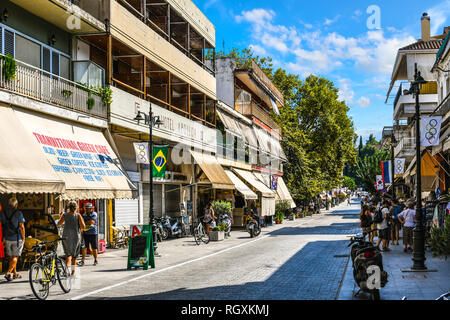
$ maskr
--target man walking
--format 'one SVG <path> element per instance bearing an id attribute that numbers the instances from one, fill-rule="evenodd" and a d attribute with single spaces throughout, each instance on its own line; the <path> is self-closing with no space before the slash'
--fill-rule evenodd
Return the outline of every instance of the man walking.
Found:
<path id="1" fill-rule="evenodd" d="M 20 258 L 24 246 L 25 234 L 25 225 L 24 227 L 25 220 L 21 211 L 17 210 L 18 204 L 18 200 L 14 197 L 9 200 L 7 209 L 0 212 L 0 219 L 3 229 L 6 252 L 9 257 L 9 267 L 5 277 L 7 281 L 11 281 L 15 279 L 19 279 L 22 277 L 17 272 L 16 268 L 19 256 Z"/>
<path id="2" fill-rule="evenodd" d="M 407 204 L 408 209 L 405 210 L 399 214 L 398 218 L 400 222 L 403 226 L 403 236 L 404 252 L 407 252 L 408 250 L 413 251 L 414 244 L 413 243 L 413 230 L 415 226 L 415 219 L 416 211 L 414 208 L 414 203 L 410 201 Z"/>
<path id="3" fill-rule="evenodd" d="M 382 220 L 380 223 L 378 219 L 374 219 L 375 222 L 377 222 L 377 228 L 379 231 L 378 239 L 377 243 L 377 247 L 379 247 L 381 241 L 382 243 L 382 251 L 390 251 L 389 247 L 390 229 L 388 223 L 390 215 L 389 212 L 389 203 L 386 201 L 384 201 L 381 210 Z"/>
<path id="4" fill-rule="evenodd" d="M 98 221 L 98 216 L 94 209 L 93 205 L 90 203 L 85 204 L 85 213 L 83 217 L 86 227 L 85 231 L 83 232 L 84 246 L 82 250 L 82 260 L 77 264 L 82 267 L 85 263 L 86 254 L 89 247 L 91 247 L 91 251 L 94 257 L 94 266 L 98 264 L 98 259 L 97 261 L 98 253 L 98 227 L 97 229 Z"/>

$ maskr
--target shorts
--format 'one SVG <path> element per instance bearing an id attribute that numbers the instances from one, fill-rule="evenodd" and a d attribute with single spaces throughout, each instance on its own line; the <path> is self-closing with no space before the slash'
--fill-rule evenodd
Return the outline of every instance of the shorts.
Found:
<path id="1" fill-rule="evenodd" d="M 93 235 L 87 234 L 83 234 L 84 244 L 85 248 L 89 249 L 89 245 L 91 245 L 92 250 L 94 250 L 98 249 L 98 236 L 97 234 Z"/>
<path id="2" fill-rule="evenodd" d="M 21 240 L 17 241 L 12 241 L 6 240 L 6 252 L 7 256 L 12 257 L 20 257 L 22 253 L 24 246 L 24 241 Z"/>
<path id="3" fill-rule="evenodd" d="M 413 244 L 413 231 L 414 227 L 403 227 L 403 241 L 404 245 L 408 245 L 412 246 Z"/>
<path id="4" fill-rule="evenodd" d="M 379 230 L 379 238 L 382 239 L 386 240 L 390 240 L 390 228 L 387 228 Z"/>
<path id="5" fill-rule="evenodd" d="M 397 219 L 393 219 L 392 222 L 391 226 L 392 230 L 393 231 L 397 230 L 401 230 L 401 224 L 399 220 Z"/>

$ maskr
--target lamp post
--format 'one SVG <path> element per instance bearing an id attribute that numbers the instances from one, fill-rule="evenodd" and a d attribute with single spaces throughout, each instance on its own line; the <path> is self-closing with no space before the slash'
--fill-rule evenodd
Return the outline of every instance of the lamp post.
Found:
<path id="1" fill-rule="evenodd" d="M 161 121 L 159 116 L 153 116 L 151 102 L 150 104 L 150 110 L 148 115 L 140 111 L 138 113 L 134 120 L 138 122 L 143 121 L 149 126 L 149 156 L 150 163 L 149 178 L 150 185 L 149 198 L 150 203 L 149 206 L 149 224 L 152 230 L 153 244 L 154 250 L 156 255 L 157 244 L 156 231 L 156 225 L 154 217 L 153 191 L 153 167 L 152 163 L 153 159 L 153 126 L 159 126 L 164 123 Z"/>
<path id="2" fill-rule="evenodd" d="M 425 263 L 426 258 L 425 255 L 425 235 L 424 216 L 422 210 L 421 185 L 421 152 L 420 148 L 421 144 L 420 142 L 421 138 L 420 129 L 420 113 L 419 96 L 422 85 L 427 83 L 418 71 L 416 62 L 415 67 L 415 71 L 414 80 L 411 84 L 410 93 L 415 95 L 415 101 L 416 103 L 415 108 L 416 152 L 416 218 L 415 216 L 416 224 L 413 234 L 413 265 L 411 270 L 416 271 L 427 270 Z"/>
<path id="3" fill-rule="evenodd" d="M 395 191 L 395 160 L 394 149 L 396 146 L 397 145 L 397 141 L 394 134 L 395 128 L 396 127 L 394 127 L 392 132 L 390 144 L 391 150 L 391 162 L 392 178 L 392 182 L 391 190 L 392 200 L 396 200 Z"/>

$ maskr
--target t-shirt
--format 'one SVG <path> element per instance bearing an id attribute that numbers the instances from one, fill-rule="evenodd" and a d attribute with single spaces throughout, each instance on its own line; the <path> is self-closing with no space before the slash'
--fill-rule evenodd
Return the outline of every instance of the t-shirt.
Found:
<path id="1" fill-rule="evenodd" d="M 19 225 L 21 223 L 25 223 L 25 220 L 23 216 L 22 212 L 16 209 L 11 209 L 9 208 L 0 212 L 0 221 L 2 224 L 2 229 L 4 236 L 5 240 L 12 241 L 23 240 L 20 232 Z M 8 220 L 5 215 L 9 218 Z"/>
<path id="2" fill-rule="evenodd" d="M 94 235 L 98 234 L 97 226 L 98 224 L 98 217 L 97 213 L 93 211 L 92 213 L 85 213 L 83 216 L 85 223 L 89 221 L 94 220 L 95 222 L 95 224 L 91 226 L 88 226 L 86 223 L 86 227 L 87 231 L 84 232 L 84 234 L 89 235 Z"/>
<path id="3" fill-rule="evenodd" d="M 389 209 L 385 207 L 381 210 L 383 218 L 383 220 L 382 222 L 377 224 L 377 229 L 381 229 L 380 230 L 388 228 L 388 223 L 385 217 L 386 214 L 389 215 Z"/>
<path id="4" fill-rule="evenodd" d="M 393 217 L 395 219 L 397 219 L 399 214 L 402 212 L 402 209 L 400 205 L 396 205 L 394 206 Z"/>
<path id="5" fill-rule="evenodd" d="M 416 210 L 414 209 L 407 209 L 405 210 L 399 214 L 399 217 L 401 217 L 405 219 L 405 222 L 404 227 L 414 227 L 415 225 L 415 220 Z"/>

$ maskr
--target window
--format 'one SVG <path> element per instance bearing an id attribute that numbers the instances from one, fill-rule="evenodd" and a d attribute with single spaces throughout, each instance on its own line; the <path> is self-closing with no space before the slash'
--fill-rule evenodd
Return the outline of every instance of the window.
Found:
<path id="1" fill-rule="evenodd" d="M 56 75 L 59 75 L 59 55 L 58 53 L 53 51 L 52 54 L 52 70 L 51 72 Z"/>
<path id="2" fill-rule="evenodd" d="M 14 33 L 11 32 L 7 30 L 5 30 L 4 33 L 4 55 L 10 54 L 11 56 L 15 57 L 14 42 Z"/>
<path id="3" fill-rule="evenodd" d="M 37 43 L 29 40 L 21 36 L 16 34 L 15 43 L 16 50 L 16 54 L 15 58 L 20 61 L 33 66 L 37 68 L 41 68 L 41 46 Z"/>
<path id="4" fill-rule="evenodd" d="M 62 55 L 60 55 L 60 75 L 61 77 L 66 79 L 70 79 L 70 59 Z"/>

